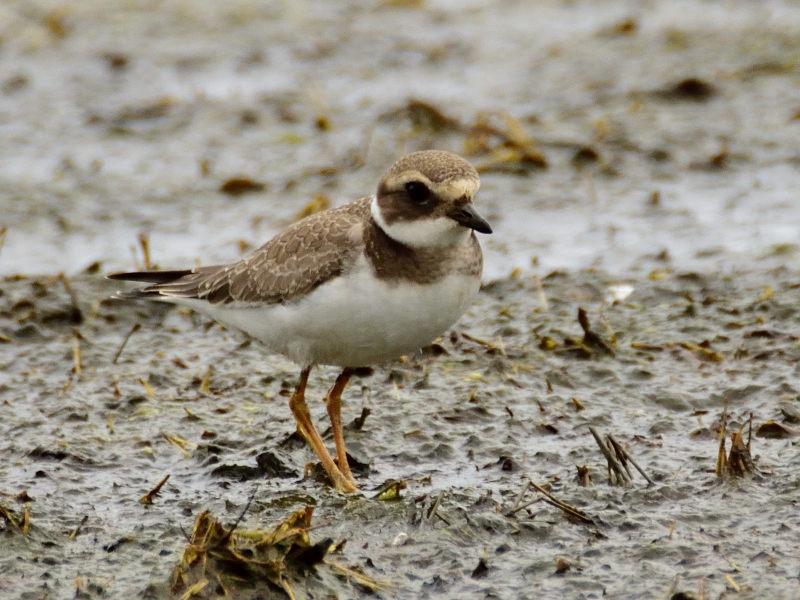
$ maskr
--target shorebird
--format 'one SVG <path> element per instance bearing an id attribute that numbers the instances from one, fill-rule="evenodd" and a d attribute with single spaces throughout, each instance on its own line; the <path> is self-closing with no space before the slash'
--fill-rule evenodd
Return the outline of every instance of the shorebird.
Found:
<path id="1" fill-rule="evenodd" d="M 491 226 L 474 208 L 473 201 L 480 184 L 478 172 L 464 159 L 446 151 L 421 151 L 402 157 L 382 177 L 374 195 L 298 220 L 248 256 L 232 264 L 180 270 L 109 274 L 110 278 L 151 284 L 117 294 L 120 298 L 156 300 L 190 308 L 262 342 L 270 352 L 284 355 L 301 367 L 299 381 L 289 403 L 299 430 L 317 455 L 335 489 L 342 493 L 358 491 L 348 462 L 340 413 L 342 393 L 356 368 L 385 362 L 419 350 L 454 325 L 473 301 L 480 288 L 483 260 L 476 232 L 491 234 Z M 313 365 L 334 365 L 343 369 L 325 397 L 337 454 L 334 461 L 313 423 L 304 394 Z"/>

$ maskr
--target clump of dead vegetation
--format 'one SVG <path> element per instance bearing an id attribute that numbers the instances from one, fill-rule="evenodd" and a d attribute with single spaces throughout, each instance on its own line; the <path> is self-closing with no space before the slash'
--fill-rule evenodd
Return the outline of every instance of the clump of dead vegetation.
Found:
<path id="1" fill-rule="evenodd" d="M 655 485 L 655 482 L 651 479 L 643 468 L 638 464 L 625 447 L 616 440 L 612 434 L 607 434 L 604 439 L 594 427 L 589 426 L 589 430 L 607 461 L 608 479 L 609 482 L 617 485 L 626 485 L 632 483 L 633 478 L 633 474 L 629 466 L 629 462 L 647 482 L 649 487 Z"/>
<path id="2" fill-rule="evenodd" d="M 731 450 L 726 454 L 726 435 L 728 415 L 727 401 L 720 421 L 719 445 L 715 472 L 717 477 L 734 476 L 740 477 L 757 472 L 751 453 L 752 431 L 752 413 L 746 423 L 742 424 L 738 431 L 731 433 Z M 743 434 L 744 426 L 749 422 L 748 441 L 744 442 Z"/>
<path id="3" fill-rule="evenodd" d="M 19 532 L 26 536 L 28 535 L 30 527 L 30 511 L 29 504 L 25 502 L 23 515 L 17 515 L 10 509 L 0 504 L 0 519 L 2 519 L 2 527 L 0 527 L 0 532 L 6 529 Z"/>
<path id="4" fill-rule="evenodd" d="M 282 592 L 290 599 L 296 598 L 291 584 L 302 585 L 303 579 L 318 567 L 323 567 L 352 585 L 373 593 L 382 587 L 362 573 L 326 560 L 327 555 L 340 549 L 345 542 L 337 543 L 328 538 L 314 544 L 309 537 L 313 512 L 313 506 L 308 506 L 293 513 L 270 529 L 241 530 L 237 528 L 242 517 L 228 530 L 207 510 L 197 516 L 191 535 L 172 574 L 170 589 L 173 598 L 215 598 L 221 596 L 233 598 L 271 597 Z"/>
<path id="5" fill-rule="evenodd" d="M 477 167 L 479 172 L 485 173 L 498 171 L 517 174 L 526 174 L 533 169 L 544 169 L 548 167 L 548 162 L 540 148 L 532 138 L 527 135 L 521 122 L 505 111 L 500 110 L 479 114 L 476 120 L 466 131 L 466 137 L 464 141 L 464 151 L 466 155 L 489 154 L 492 158 Z"/>

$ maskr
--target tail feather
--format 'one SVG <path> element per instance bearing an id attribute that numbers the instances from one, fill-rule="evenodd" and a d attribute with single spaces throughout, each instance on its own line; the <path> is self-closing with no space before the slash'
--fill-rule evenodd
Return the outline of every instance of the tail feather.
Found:
<path id="1" fill-rule="evenodd" d="M 162 296 L 157 290 L 146 288 L 138 288 L 130 290 L 119 291 L 111 297 L 111 298 L 128 300 L 147 299 L 158 299 Z"/>
<path id="2" fill-rule="evenodd" d="M 115 297 L 123 299 L 151 299 L 167 301 L 171 298 L 197 298 L 206 296 L 201 291 L 199 286 L 209 275 L 218 271 L 221 267 L 213 266 L 209 267 L 199 267 L 191 270 L 149 271 L 107 274 L 108 279 L 150 283 L 148 286 L 118 292 Z"/>
<path id="3" fill-rule="evenodd" d="M 133 272 L 115 273 L 105 276 L 109 279 L 161 284 L 173 282 L 191 273 L 193 270 L 173 270 L 169 271 L 149 271 Z"/>

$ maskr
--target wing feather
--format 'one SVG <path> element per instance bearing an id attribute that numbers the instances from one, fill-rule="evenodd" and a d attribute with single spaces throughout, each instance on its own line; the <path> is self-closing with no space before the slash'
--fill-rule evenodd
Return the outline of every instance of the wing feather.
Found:
<path id="1" fill-rule="evenodd" d="M 204 299 L 213 304 L 228 304 L 265 305 L 289 302 L 308 293 L 320 285 L 350 268 L 363 248 L 359 226 L 369 215 L 369 198 L 363 198 L 340 207 L 308 217 L 288 227 L 260 248 L 239 262 L 221 266 L 200 267 L 187 271 L 173 271 L 174 277 L 153 274 L 131 273 L 113 274 L 111 278 L 157 282 L 152 285 L 120 294 L 127 298 L 149 298 L 153 299 L 180 298 Z"/>

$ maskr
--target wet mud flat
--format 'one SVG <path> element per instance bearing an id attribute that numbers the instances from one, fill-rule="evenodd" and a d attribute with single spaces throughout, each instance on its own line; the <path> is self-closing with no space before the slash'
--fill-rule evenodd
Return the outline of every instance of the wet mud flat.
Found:
<path id="1" fill-rule="evenodd" d="M 681 268 L 708 271 L 768 254 L 776 245 L 796 253 L 800 227 L 797 137 L 800 130 L 800 11 L 796 3 L 775 1 L 764 5 L 658 1 L 496 0 L 362 3 L 343 0 L 321 6 L 293 1 L 216 3 L 176 0 L 152 10 L 146 4 L 89 0 L 77 3 L 28 0 L 0 6 L 0 165 L 0 228 L 8 228 L 0 259 L 0 274 L 76 272 L 97 260 L 108 270 L 131 270 L 129 247 L 140 231 L 151 235 L 155 263 L 172 265 L 229 263 L 272 236 L 313 198 L 334 206 L 371 193 L 384 170 L 404 153 L 427 148 L 449 149 L 468 158 L 482 174 L 479 205 L 497 233 L 485 241 L 487 279 L 507 275 L 513 267 L 529 269 L 533 255 L 545 269 L 598 267 L 622 274 L 643 255 L 665 251 Z"/>
<path id="2" fill-rule="evenodd" d="M 416 356 L 362 372 L 345 393 L 344 419 L 362 493 L 344 497 L 332 491 L 311 462 L 313 453 L 296 434 L 287 396 L 297 380 L 296 366 L 186 310 L 105 300 L 117 287 L 97 273 L 68 277 L 7 277 L 0 288 L 0 593 L 6 598 L 195 597 L 291 597 L 277 582 L 285 582 L 296 597 L 654 598 L 794 598 L 800 593 L 798 361 L 800 357 L 800 272 L 783 267 L 718 274 L 658 269 L 621 282 L 600 271 L 553 272 L 538 281 L 527 275 L 486 284 L 476 305 L 451 332 Z M 200 516 L 218 541 L 242 517 L 230 539 L 254 544 L 287 519 L 305 526 L 276 581 L 258 572 L 254 559 L 227 572 L 205 563 L 207 584 L 191 590 L 196 572 L 177 585 L 175 575 Z M 751 429 L 752 470 L 741 476 L 715 475 L 723 410 L 728 434 Z M 589 428 L 604 440 L 610 434 L 653 483 L 630 466 L 630 481 L 609 480 L 608 464 Z M 308 396 L 314 417 L 324 423 L 323 395 L 337 373 L 325 368 L 314 371 Z M 623 301 L 619 286 L 635 288 Z"/>
<path id="3" fill-rule="evenodd" d="M 74 5 L 32 0 L 0 6 L 0 164 L 0 513 L 0 598 L 273 597 L 684 598 L 796 598 L 798 591 L 798 295 L 798 20 L 796 6 L 663 2 L 394 2 L 329 4 L 176 1 L 159 8 L 88 0 Z M 338 496 L 320 476 L 287 407 L 298 367 L 193 314 L 157 306 L 101 302 L 116 290 L 101 272 L 134 268 L 128 248 L 138 240 L 162 267 L 233 261 L 299 215 L 369 194 L 386 166 L 405 152 L 434 147 L 462 153 L 480 169 L 483 186 L 477 202 L 497 232 L 484 243 L 489 284 L 459 326 L 417 356 L 362 372 L 345 394 L 348 441 L 364 495 Z M 321 399 L 336 372 L 318 368 L 312 376 L 309 398 L 317 422 L 326 423 Z M 630 464 L 612 476 L 592 428 L 613 462 L 620 447 L 642 468 L 652 485 Z M 723 422 L 727 448 L 738 451 L 722 478 L 716 475 Z"/>

